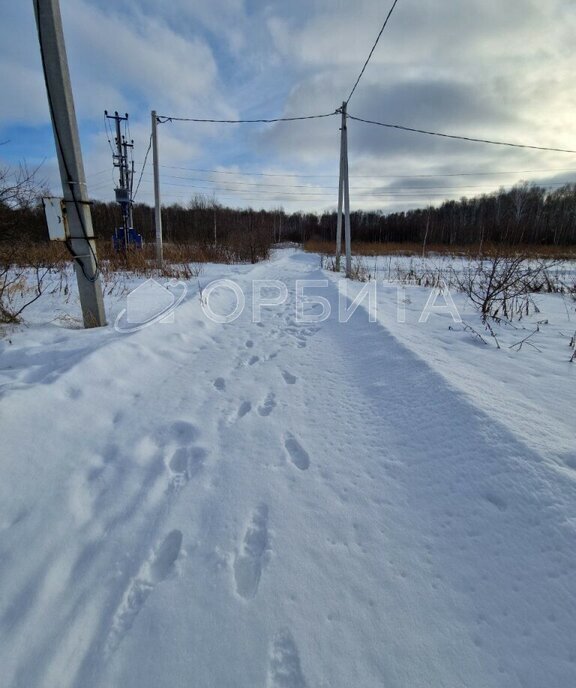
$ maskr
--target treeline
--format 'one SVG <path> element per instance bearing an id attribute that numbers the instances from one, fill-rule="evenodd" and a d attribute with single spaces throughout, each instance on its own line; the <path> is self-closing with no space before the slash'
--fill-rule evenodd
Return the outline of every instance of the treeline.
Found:
<path id="1" fill-rule="evenodd" d="M 444 202 L 440 206 L 392 213 L 381 211 L 356 211 L 351 214 L 353 240 L 365 242 L 417 242 L 424 244 L 462 245 L 487 243 L 512 245 L 531 244 L 563 246 L 576 243 L 576 184 L 568 184 L 554 190 L 522 182 L 511 189 L 477 197 Z M 174 243 L 196 243 L 200 245 L 226 245 L 232 247 L 238 260 L 254 262 L 266 256 L 272 244 L 282 242 L 303 242 L 313 239 L 335 241 L 337 213 L 285 213 L 282 209 L 272 210 L 232 209 L 198 195 L 186 206 L 177 204 L 162 207 L 164 241 Z M 0 198 L 0 240 L 47 241 L 47 231 L 41 205 L 30 203 L 19 206 L 3 204 Z M 96 237 L 101 241 L 109 241 L 114 229 L 121 221 L 119 207 L 116 203 L 93 202 L 92 217 Z M 146 204 L 135 204 L 133 211 L 134 226 L 147 242 L 154 242 L 154 210 Z"/>
<path id="2" fill-rule="evenodd" d="M 352 236 L 356 240 L 368 242 L 416 242 L 421 244 L 466 245 L 487 243 L 512 245 L 527 244 L 564 246 L 576 244 L 576 184 L 568 184 L 554 190 L 525 183 L 521 183 L 508 190 L 503 189 L 494 193 L 473 198 L 462 198 L 457 201 L 446 201 L 439 206 L 393 213 L 358 211 L 351 213 Z M 320 232 L 318 238 L 325 240 L 333 240 L 337 213 L 320 217 Z"/>

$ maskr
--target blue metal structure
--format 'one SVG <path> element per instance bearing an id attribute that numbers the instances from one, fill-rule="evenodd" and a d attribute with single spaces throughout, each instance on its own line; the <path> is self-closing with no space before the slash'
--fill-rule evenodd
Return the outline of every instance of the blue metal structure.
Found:
<path id="1" fill-rule="evenodd" d="M 117 251 L 125 252 L 129 249 L 142 249 L 143 243 L 142 235 L 136 232 L 134 228 L 125 229 L 124 227 L 117 227 L 112 237 L 114 249 Z"/>

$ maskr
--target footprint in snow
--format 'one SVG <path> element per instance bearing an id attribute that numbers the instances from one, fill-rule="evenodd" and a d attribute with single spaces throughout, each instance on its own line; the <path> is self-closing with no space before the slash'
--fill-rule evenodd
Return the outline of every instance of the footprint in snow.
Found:
<path id="1" fill-rule="evenodd" d="M 187 472 L 189 456 L 190 452 L 190 448 L 186 447 L 179 447 L 174 453 L 169 463 L 169 467 L 173 474 L 183 474 Z"/>
<path id="2" fill-rule="evenodd" d="M 491 504 L 495 507 L 500 511 L 506 511 L 508 506 L 505 500 L 497 494 L 493 492 L 488 492 L 484 494 L 484 498 Z"/>
<path id="3" fill-rule="evenodd" d="M 254 355 L 249 359 L 248 364 L 251 366 L 258 362 L 260 360 L 259 357 L 259 356 Z"/>
<path id="4" fill-rule="evenodd" d="M 238 419 L 242 418 L 250 412 L 252 408 L 251 402 L 247 401 L 243 401 L 238 410 Z"/>
<path id="5" fill-rule="evenodd" d="M 292 385 L 296 383 L 297 379 L 297 377 L 293 375 L 289 372 L 285 370 L 282 371 L 282 376 L 284 380 L 287 384 Z"/>
<path id="6" fill-rule="evenodd" d="M 284 440 L 285 447 L 293 464 L 300 470 L 307 470 L 310 465 L 310 458 L 307 452 L 296 438 L 290 433 L 286 433 Z"/>
<path id="7" fill-rule="evenodd" d="M 80 399 L 83 395 L 83 393 L 81 389 L 77 387 L 72 386 L 67 389 L 67 394 L 68 398 L 72 400 L 76 400 Z"/>
<path id="8" fill-rule="evenodd" d="M 185 481 L 197 475 L 203 468 L 207 454 L 206 450 L 200 447 L 181 447 L 176 449 L 169 463 L 169 468 L 173 475 L 176 483 L 180 478 L 180 481 Z"/>
<path id="9" fill-rule="evenodd" d="M 213 385 L 218 391 L 225 391 L 226 387 L 226 383 L 224 379 L 225 378 L 219 377 L 218 378 L 214 380 Z"/>
<path id="10" fill-rule="evenodd" d="M 185 485 L 188 480 L 198 474 L 203 467 L 207 454 L 206 450 L 193 444 L 200 434 L 195 426 L 185 421 L 177 421 L 160 433 L 164 438 L 165 449 L 172 445 L 173 450 L 169 459 L 165 458 L 166 464 L 171 477 L 169 491 L 178 491 Z"/>
<path id="11" fill-rule="evenodd" d="M 105 652 L 108 656 L 115 651 L 126 634 L 131 628 L 137 616 L 156 585 L 166 579 L 173 569 L 181 549 L 183 536 L 181 530 L 173 530 L 168 534 L 150 557 L 144 564 L 135 578 L 131 581 L 115 614 L 112 623 L 105 645 Z"/>
<path id="12" fill-rule="evenodd" d="M 253 513 L 249 524 L 245 532 L 242 544 L 234 562 L 234 575 L 237 594 L 246 599 L 251 599 L 255 597 L 260 581 L 264 557 L 268 549 L 268 532 L 267 528 L 268 516 L 268 507 L 262 503 Z"/>
<path id="13" fill-rule="evenodd" d="M 270 415 L 276 406 L 275 395 L 271 391 L 267 396 L 263 404 L 258 407 L 258 411 L 259 415 L 265 417 Z"/>
<path id="14" fill-rule="evenodd" d="M 186 421 L 180 420 L 174 422 L 170 425 L 162 428 L 156 433 L 156 442 L 161 447 L 171 443 L 181 446 L 185 446 L 190 444 L 197 439 L 199 433 L 197 427 Z"/>
<path id="15" fill-rule="evenodd" d="M 267 688 L 306 688 L 306 682 L 302 672 L 298 650 L 292 635 L 288 629 L 282 629 L 276 633 L 270 649 Z"/>

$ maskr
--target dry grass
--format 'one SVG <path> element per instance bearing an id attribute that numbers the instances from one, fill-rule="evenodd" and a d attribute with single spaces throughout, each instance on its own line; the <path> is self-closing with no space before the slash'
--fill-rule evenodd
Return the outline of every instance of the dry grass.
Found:
<path id="1" fill-rule="evenodd" d="M 45 243 L 22 243 L 18 244 L 0 243 L 0 261 L 9 263 L 18 267 L 29 267 L 40 265 L 56 270 L 72 264 L 73 259 L 63 242 L 47 242 Z M 179 244 L 165 243 L 163 247 L 163 255 L 165 266 L 165 271 L 170 273 L 182 266 L 208 262 L 229 263 L 239 262 L 238 253 L 234 247 L 223 245 Z M 103 273 L 120 271 L 136 274 L 147 274 L 156 270 L 156 250 L 154 244 L 147 244 L 140 250 L 131 250 L 126 254 L 114 250 L 110 242 L 97 240 L 96 245 L 98 260 Z"/>
<path id="2" fill-rule="evenodd" d="M 429 244 L 426 250 L 426 255 L 444 255 L 477 258 L 481 255 L 487 257 L 507 255 L 514 256 L 520 254 L 529 258 L 546 258 L 562 260 L 576 260 L 576 247 L 572 247 L 545 245 L 521 245 L 511 246 L 484 244 L 480 252 L 480 245 L 452 246 L 441 244 Z M 405 256 L 422 256 L 422 244 L 410 242 L 400 243 L 352 242 L 352 254 L 359 256 L 384 256 L 388 255 Z M 333 255 L 335 250 L 335 244 L 331 242 L 311 240 L 304 244 L 304 250 L 323 255 Z"/>
<path id="3" fill-rule="evenodd" d="M 16 323 L 20 321 L 22 311 L 47 291 L 51 293 L 61 293 L 67 296 L 70 292 L 69 281 L 73 274 L 72 269 L 73 259 L 65 245 L 59 242 L 10 244 L 0 242 L 0 323 Z M 130 277 L 165 277 L 179 279 L 192 279 L 201 273 L 201 262 L 207 256 L 191 246 L 165 245 L 163 269 L 157 267 L 154 246 L 147 246 L 143 250 L 131 251 L 126 255 L 115 252 L 107 242 L 97 247 L 98 263 L 103 289 L 106 294 L 123 293 L 130 289 Z"/>

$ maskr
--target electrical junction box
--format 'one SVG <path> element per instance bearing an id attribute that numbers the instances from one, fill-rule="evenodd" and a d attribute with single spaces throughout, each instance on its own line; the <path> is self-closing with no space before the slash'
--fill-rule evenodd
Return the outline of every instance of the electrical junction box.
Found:
<path id="1" fill-rule="evenodd" d="M 44 197 L 42 200 L 44 207 L 46 220 L 48 225 L 49 239 L 57 241 L 65 241 L 69 238 L 68 225 L 66 214 L 65 205 L 62 198 Z"/>
<path id="2" fill-rule="evenodd" d="M 115 188 L 115 193 L 116 201 L 121 204 L 129 204 L 130 200 L 129 193 L 129 189 Z"/>

